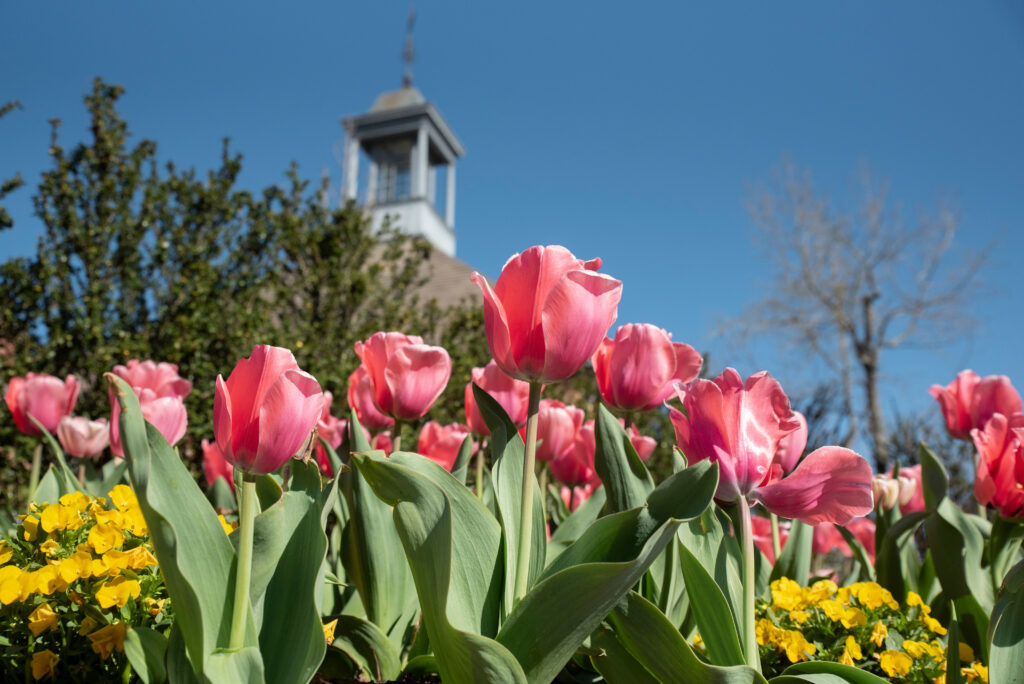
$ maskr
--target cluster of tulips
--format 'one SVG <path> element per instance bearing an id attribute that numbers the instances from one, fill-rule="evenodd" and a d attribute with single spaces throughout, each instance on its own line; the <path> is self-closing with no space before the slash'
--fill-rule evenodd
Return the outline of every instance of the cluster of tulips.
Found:
<path id="1" fill-rule="evenodd" d="M 316 676 L 384 680 L 438 673 L 445 682 L 548 682 L 558 677 L 616 682 L 767 682 L 872 682 L 926 673 L 949 684 L 992 672 L 994 682 L 1024 676 L 1024 569 L 1020 562 L 1024 507 L 1024 419 L 1019 396 L 1004 377 L 981 378 L 965 370 L 949 388 L 934 387 L 952 434 L 978 446 L 976 498 L 993 512 L 964 513 L 947 497 L 948 479 L 939 459 L 923 446 L 920 463 L 877 475 L 858 453 L 833 445 L 806 452 L 807 423 L 767 371 L 744 378 L 730 367 L 713 380 L 700 378 L 702 356 L 652 324 L 623 325 L 610 339 L 623 284 L 599 271 L 601 260 L 581 261 L 563 247 L 535 247 L 511 258 L 493 286 L 479 274 L 491 362 L 474 370 L 465 392 L 466 424 L 423 422 L 451 377 L 450 355 L 415 336 L 383 331 L 354 346 L 362 365 L 348 379 L 346 416 L 332 415 L 333 397 L 282 348 L 259 345 L 214 387 L 213 439 L 203 440 L 204 494 L 172 448 L 187 430 L 183 399 L 192 388 L 172 364 L 132 361 L 109 372 L 110 423 L 73 417 L 78 381 L 34 374 L 11 380 L 4 398 L 19 428 L 48 442 L 56 461 L 31 490 L 37 507 L 127 481 L 139 502 L 174 615 L 129 651 L 123 673 L 146 681 L 305 682 Z M 795 596 L 808 587 L 835 587 L 825 599 L 859 611 L 868 587 L 915 609 L 913 621 L 891 621 L 879 644 L 848 643 L 825 606 L 820 631 L 794 634 L 772 611 L 784 589 Z M 643 462 L 657 445 L 632 425 L 638 412 L 668 410 L 676 446 L 672 476 L 657 484 Z M 567 379 L 591 362 L 603 403 L 589 421 L 582 409 L 542 396 L 545 386 Z M 421 422 L 415 453 L 402 447 L 403 428 Z M 88 464 L 109 442 L 116 458 L 99 470 Z M 59 657 L 31 674 L 61 678 Z M 903 668 L 912 651 L 928 655 L 927 667 Z M 28 641 L 23 665 L 30 673 L 33 643 Z M 960 661 L 960 643 L 972 650 L 970 662 Z M 77 478 L 64 452 L 80 460 Z M 31 522 L 26 516 L 14 534 L 24 535 Z M 832 661 L 807 657 L 812 653 L 837 655 Z"/>

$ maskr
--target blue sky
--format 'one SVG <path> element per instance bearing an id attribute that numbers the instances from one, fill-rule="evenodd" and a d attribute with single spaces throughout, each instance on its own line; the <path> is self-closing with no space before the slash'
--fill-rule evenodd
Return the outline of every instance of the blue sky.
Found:
<path id="1" fill-rule="evenodd" d="M 818 371 L 779 354 L 772 339 L 758 339 L 739 351 L 713 334 L 721 319 L 738 315 L 770 287 L 768 264 L 752 243 L 753 225 L 743 205 L 751 187 L 768 178 L 784 156 L 812 170 L 817 186 L 841 203 L 852 194 L 857 166 L 865 163 L 886 179 L 907 216 L 943 200 L 960 210 L 959 248 L 994 246 L 975 313 L 979 322 L 972 337 L 944 350 L 893 351 L 883 358 L 883 398 L 889 410 L 912 411 L 931 405 L 926 388 L 969 366 L 983 374 L 1006 373 L 1024 387 L 1024 303 L 1018 264 L 1024 243 L 1024 13 L 1014 2 L 851 2 L 717 3 L 703 8 L 674 3 L 463 2 L 418 3 L 415 84 L 438 106 L 468 151 L 458 171 L 458 257 L 494 278 L 509 255 L 536 243 L 564 243 L 581 257 L 602 256 L 607 272 L 625 281 L 619 322 L 653 322 L 713 356 L 713 366 L 734 365 L 745 374 L 765 367 L 793 389 Z M 309 178 L 328 172 L 339 182 L 340 117 L 365 111 L 379 92 L 399 86 L 406 2 L 286 3 L 108 3 L 7 3 L 0 15 L 0 101 L 19 99 L 25 108 L 0 121 L 0 178 L 21 170 L 31 187 L 47 165 L 48 118 L 63 118 L 62 143 L 68 146 L 85 136 L 84 94 L 97 74 L 128 89 L 120 108 L 135 135 L 158 141 L 160 157 L 204 169 L 216 164 L 224 135 L 245 155 L 243 184 L 255 188 L 279 181 L 292 159 Z M 0 236 L 0 259 L 31 251 L 39 234 L 27 188 L 7 199 L 17 226 Z"/>

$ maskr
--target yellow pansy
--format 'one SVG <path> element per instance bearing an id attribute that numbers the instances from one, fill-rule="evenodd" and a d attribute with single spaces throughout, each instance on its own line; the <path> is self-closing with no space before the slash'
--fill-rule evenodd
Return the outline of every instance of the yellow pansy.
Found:
<path id="1" fill-rule="evenodd" d="M 856 597 L 860 604 L 870 609 L 875 609 L 879 608 L 883 605 L 887 605 L 894 609 L 898 609 L 898 604 L 888 590 L 873 582 L 856 583 L 850 587 L 850 592 Z"/>
<path id="2" fill-rule="evenodd" d="M 141 537 L 148 533 L 148 528 L 140 508 L 136 506 L 125 511 L 122 515 L 122 526 L 136 536 Z"/>
<path id="3" fill-rule="evenodd" d="M 66 494 L 60 497 L 59 501 L 64 506 L 77 511 L 85 511 L 91 502 L 91 498 L 81 492 L 76 491 L 72 493 Z"/>
<path id="4" fill-rule="evenodd" d="M 58 616 L 47 603 L 43 603 L 36 608 L 28 617 L 28 622 L 29 628 L 33 635 L 37 637 L 42 633 L 47 630 L 54 627 L 58 624 Z"/>
<path id="5" fill-rule="evenodd" d="M 808 655 L 812 655 L 816 652 L 816 648 L 812 643 L 808 642 L 801 632 L 794 630 L 785 630 L 779 644 L 780 648 L 784 649 L 789 660 L 794 663 L 804 660 L 808 660 Z"/>
<path id="6" fill-rule="evenodd" d="M 135 570 L 140 570 L 150 566 L 158 564 L 157 560 L 147 548 L 140 546 L 132 549 L 128 554 L 128 566 Z"/>
<path id="7" fill-rule="evenodd" d="M 102 554 L 112 548 L 117 548 L 121 546 L 123 542 L 123 536 L 120 530 L 110 525 L 104 524 L 96 524 L 90 531 L 88 537 L 88 542 L 97 554 Z"/>
<path id="8" fill-rule="evenodd" d="M 47 649 L 33 654 L 31 662 L 31 671 L 34 680 L 39 680 L 47 676 L 53 677 L 55 675 L 56 667 L 59 661 L 59 657 Z"/>
<path id="9" fill-rule="evenodd" d="M 22 586 L 19 578 L 23 573 L 20 569 L 12 565 L 0 567 L 0 604 L 8 605 L 20 599 Z"/>
<path id="10" fill-rule="evenodd" d="M 791 619 L 799 624 L 803 624 L 806 623 L 810 616 L 809 613 L 804 610 L 795 610 L 789 612 L 789 617 Z"/>
<path id="11" fill-rule="evenodd" d="M 845 609 L 841 618 L 841 622 L 843 626 L 849 629 L 867 624 L 867 618 L 865 613 L 859 608 L 855 607 L 851 607 Z"/>
<path id="12" fill-rule="evenodd" d="M 22 520 L 23 532 L 23 536 L 26 541 L 35 541 L 38 534 L 40 519 L 33 515 L 28 515 Z"/>
<path id="13" fill-rule="evenodd" d="M 845 609 L 843 604 L 837 600 L 826 600 L 819 603 L 819 607 L 829 619 L 835 622 L 841 620 L 844 615 Z"/>
<path id="14" fill-rule="evenodd" d="M 988 683 L 988 672 L 987 667 L 983 665 L 979 662 L 975 662 L 969 667 L 961 669 L 962 675 L 966 677 L 968 682 L 974 682 L 978 681 Z"/>
<path id="15" fill-rule="evenodd" d="M 875 624 L 870 635 L 870 639 L 877 647 L 881 647 L 888 635 L 888 631 L 886 625 L 879 620 Z"/>
<path id="16" fill-rule="evenodd" d="M 119 484 L 112 489 L 109 493 L 110 499 L 116 508 L 121 511 L 125 511 L 132 507 L 138 507 L 138 502 L 136 496 L 129 486 Z"/>
<path id="17" fill-rule="evenodd" d="M 801 609 L 806 605 L 804 590 L 799 584 L 790 579 L 784 577 L 771 582 L 771 592 L 774 605 L 787 611 Z"/>
<path id="18" fill-rule="evenodd" d="M 218 518 L 226 534 L 230 535 L 238 526 L 237 522 L 233 523 L 228 523 L 226 519 L 223 514 L 219 514 Z"/>
<path id="19" fill-rule="evenodd" d="M 162 610 L 166 599 L 157 600 L 147 597 L 143 600 L 146 608 L 150 615 L 154 616 L 158 615 Z"/>
<path id="20" fill-rule="evenodd" d="M 52 565 L 48 565 L 30 573 L 29 591 L 45 595 L 51 594 L 56 591 L 62 591 L 67 588 L 67 584 L 60 576 L 57 566 Z"/>
<path id="21" fill-rule="evenodd" d="M 102 560 L 107 569 L 125 569 L 129 566 L 130 553 L 115 549 L 111 549 L 102 554 Z"/>
<path id="22" fill-rule="evenodd" d="M 141 593 L 141 587 L 138 581 L 119 576 L 106 582 L 97 590 L 95 595 L 98 602 L 103 609 L 108 609 L 113 606 L 123 607 L 130 598 L 138 598 Z"/>
<path id="23" fill-rule="evenodd" d="M 959 660 L 962 662 L 970 662 L 974 661 L 975 657 L 974 651 L 970 645 L 960 641 L 958 645 L 959 655 Z"/>
<path id="24" fill-rule="evenodd" d="M 855 660 L 859 660 L 863 658 L 862 650 L 859 644 L 853 636 L 848 636 L 845 643 L 844 653 L 848 653 Z"/>
<path id="25" fill-rule="evenodd" d="M 892 650 L 886 650 L 881 653 L 880 658 L 880 666 L 890 677 L 897 676 L 904 676 L 909 673 L 913 661 L 908 654 Z"/>
<path id="26" fill-rule="evenodd" d="M 755 628 L 755 635 L 759 645 L 776 644 L 778 639 L 778 635 L 782 632 L 769 620 L 761 617 L 756 623 Z"/>
<path id="27" fill-rule="evenodd" d="M 923 615 L 921 619 L 925 626 L 934 633 L 940 635 L 945 635 L 948 631 L 943 627 L 939 621 L 927 615 Z"/>
<path id="28" fill-rule="evenodd" d="M 78 633 L 80 636 L 84 636 L 95 630 L 100 624 L 93 618 L 87 615 L 82 621 L 79 628 Z"/>
<path id="29" fill-rule="evenodd" d="M 335 630 L 338 620 L 337 618 L 330 622 L 323 625 L 323 630 L 326 643 L 329 645 L 334 641 L 335 637 Z"/>
<path id="30" fill-rule="evenodd" d="M 39 548 L 43 551 L 45 555 L 52 557 L 58 553 L 60 549 L 60 545 L 56 541 L 51 538 L 41 544 Z"/>
<path id="31" fill-rule="evenodd" d="M 110 656 L 114 651 L 123 652 L 124 648 L 124 639 L 126 632 L 126 626 L 120 622 L 107 625 L 87 635 L 92 644 L 92 650 L 104 660 Z"/>
<path id="32" fill-rule="evenodd" d="M 13 551 L 7 544 L 6 540 L 0 540 L 0 565 L 4 565 L 10 561 L 13 555 Z"/>
<path id="33" fill-rule="evenodd" d="M 91 554 L 79 551 L 70 556 L 61 560 L 58 567 L 58 571 L 61 578 L 69 584 L 81 578 L 85 578 L 89 577 L 92 558 Z"/>
<path id="34" fill-rule="evenodd" d="M 77 526 L 73 523 L 81 521 L 78 511 L 76 509 L 67 507 L 59 504 L 53 504 L 44 508 L 40 516 L 40 523 L 44 531 L 50 533 L 70 528 L 74 530 Z"/>
<path id="35" fill-rule="evenodd" d="M 811 585 L 807 592 L 806 598 L 809 603 L 816 604 L 821 601 L 829 599 L 837 593 L 838 589 L 836 583 L 831 580 L 826 579 L 817 581 Z"/>
<path id="36" fill-rule="evenodd" d="M 123 514 L 117 510 L 102 511 L 98 511 L 93 515 L 98 525 L 109 525 L 119 530 L 124 527 L 123 518 Z"/>

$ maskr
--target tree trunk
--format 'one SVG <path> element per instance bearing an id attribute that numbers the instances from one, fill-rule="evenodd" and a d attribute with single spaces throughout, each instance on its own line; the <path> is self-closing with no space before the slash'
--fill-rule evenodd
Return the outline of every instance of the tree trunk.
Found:
<path id="1" fill-rule="evenodd" d="M 878 473 L 888 471 L 889 451 L 888 437 L 881 410 L 878 393 L 878 377 L 877 358 L 863 364 L 864 376 L 864 386 L 868 419 L 868 426 L 874 448 L 874 454 Z"/>

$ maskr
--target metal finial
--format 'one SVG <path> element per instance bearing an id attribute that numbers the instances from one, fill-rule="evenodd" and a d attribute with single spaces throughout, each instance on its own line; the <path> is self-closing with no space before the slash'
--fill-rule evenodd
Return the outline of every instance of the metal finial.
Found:
<path id="1" fill-rule="evenodd" d="M 408 88 L 412 86 L 412 67 L 415 56 L 413 38 L 413 31 L 415 23 L 415 10 L 413 4 L 410 3 L 403 54 L 404 69 L 403 78 L 403 87 Z"/>

